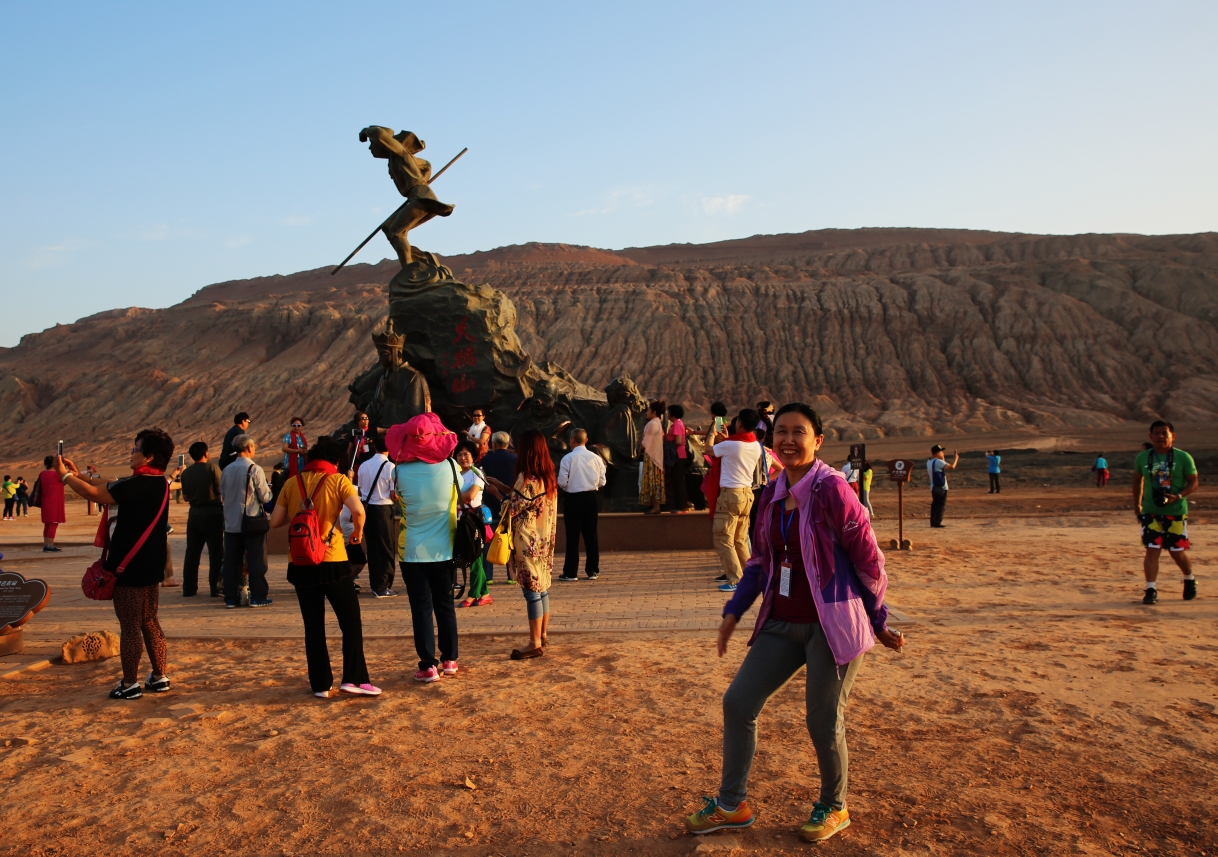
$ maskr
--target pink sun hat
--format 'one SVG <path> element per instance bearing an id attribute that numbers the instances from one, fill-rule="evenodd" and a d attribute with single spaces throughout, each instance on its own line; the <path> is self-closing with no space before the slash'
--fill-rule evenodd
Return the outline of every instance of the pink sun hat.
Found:
<path id="1" fill-rule="evenodd" d="M 435 413 L 427 412 L 413 417 L 404 423 L 395 425 L 389 428 L 386 437 L 388 450 L 394 461 L 399 463 L 412 459 L 418 459 L 430 464 L 436 464 L 448 458 L 454 450 L 458 442 L 457 435 L 445 428 L 440 419 Z"/>

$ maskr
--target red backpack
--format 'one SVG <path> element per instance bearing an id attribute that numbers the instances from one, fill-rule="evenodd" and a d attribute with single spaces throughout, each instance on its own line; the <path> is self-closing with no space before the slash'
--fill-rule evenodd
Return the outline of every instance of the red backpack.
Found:
<path id="1" fill-rule="evenodd" d="M 332 537 L 337 520 L 330 527 L 330 531 L 323 540 L 321 536 L 321 523 L 315 509 L 313 499 L 327 479 L 329 475 L 321 477 L 314 489 L 312 495 L 306 495 L 305 488 L 301 474 L 297 472 L 296 477 L 302 501 L 302 509 L 293 516 L 289 526 L 288 536 L 290 560 L 294 566 L 316 566 L 322 562 Z"/>

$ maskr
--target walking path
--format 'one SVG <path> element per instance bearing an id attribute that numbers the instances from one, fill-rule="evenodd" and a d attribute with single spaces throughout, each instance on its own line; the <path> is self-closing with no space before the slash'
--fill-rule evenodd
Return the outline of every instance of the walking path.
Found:
<path id="1" fill-rule="evenodd" d="M 600 578 L 592 582 L 581 576 L 577 583 L 553 582 L 551 589 L 552 633 L 709 630 L 717 628 L 727 595 L 718 591 L 714 578 L 722 572 L 717 557 L 712 551 L 603 552 Z M 47 580 L 52 588 L 51 603 L 25 626 L 25 654 L 10 657 L 6 662 L 54 655 L 63 641 L 75 634 L 104 629 L 119 631 L 111 603 L 86 600 L 80 589 L 80 577 L 100 552 L 88 543 L 98 518 L 75 519 L 59 554 L 46 554 L 27 537 L 0 547 L 4 555 L 0 568 Z M 201 594 L 184 599 L 180 587 L 161 590 L 160 622 L 170 638 L 302 638 L 303 628 L 294 592 L 286 580 L 286 556 L 271 556 L 269 579 L 274 605 L 260 609 L 224 609 L 222 600 L 207 596 L 207 560 L 204 552 Z M 494 604 L 457 610 L 460 634 L 501 634 L 526 632 L 525 605 L 518 586 L 505 584 L 504 568 L 499 566 L 490 590 Z M 369 592 L 366 570 L 362 575 L 361 608 L 365 638 L 412 636 L 409 603 L 399 573 L 395 579 L 396 598 L 376 599 Z M 185 540 L 184 508 L 172 517 L 177 532 L 169 537 L 177 578 L 180 582 Z M 331 611 L 327 611 L 327 634 L 337 640 L 340 633 Z M 897 627 L 908 619 L 896 612 L 892 624 Z M 756 607 L 741 624 L 750 624 Z"/>

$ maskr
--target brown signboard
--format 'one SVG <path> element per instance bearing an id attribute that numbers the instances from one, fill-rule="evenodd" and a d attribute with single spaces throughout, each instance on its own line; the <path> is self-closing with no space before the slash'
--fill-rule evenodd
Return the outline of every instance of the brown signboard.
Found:
<path id="1" fill-rule="evenodd" d="M 37 579 L 26 580 L 22 575 L 10 572 L 0 572 L 0 635 L 10 634 L 31 618 L 33 614 L 44 608 L 49 601 L 50 595 L 50 587 L 45 581 Z"/>
<path id="2" fill-rule="evenodd" d="M 887 465 L 890 481 L 897 482 L 907 482 L 911 481 L 915 465 L 914 461 L 906 459 L 894 459 L 888 461 Z"/>

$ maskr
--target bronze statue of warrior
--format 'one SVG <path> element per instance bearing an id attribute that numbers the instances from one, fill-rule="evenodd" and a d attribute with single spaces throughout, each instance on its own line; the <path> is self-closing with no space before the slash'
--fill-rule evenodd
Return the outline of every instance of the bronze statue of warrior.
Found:
<path id="1" fill-rule="evenodd" d="M 382 230 L 395 250 L 404 269 L 413 261 L 412 249 L 408 239 L 409 231 L 436 216 L 448 217 L 453 211 L 455 206 L 440 202 L 430 187 L 431 163 L 415 156 L 425 148 L 425 143 L 411 132 L 403 131 L 395 134 L 392 128 L 372 125 L 363 129 L 359 136 L 360 142 L 369 142 L 369 149 L 374 157 L 388 160 L 389 173 L 397 189 L 408 201 L 382 225 Z"/>

